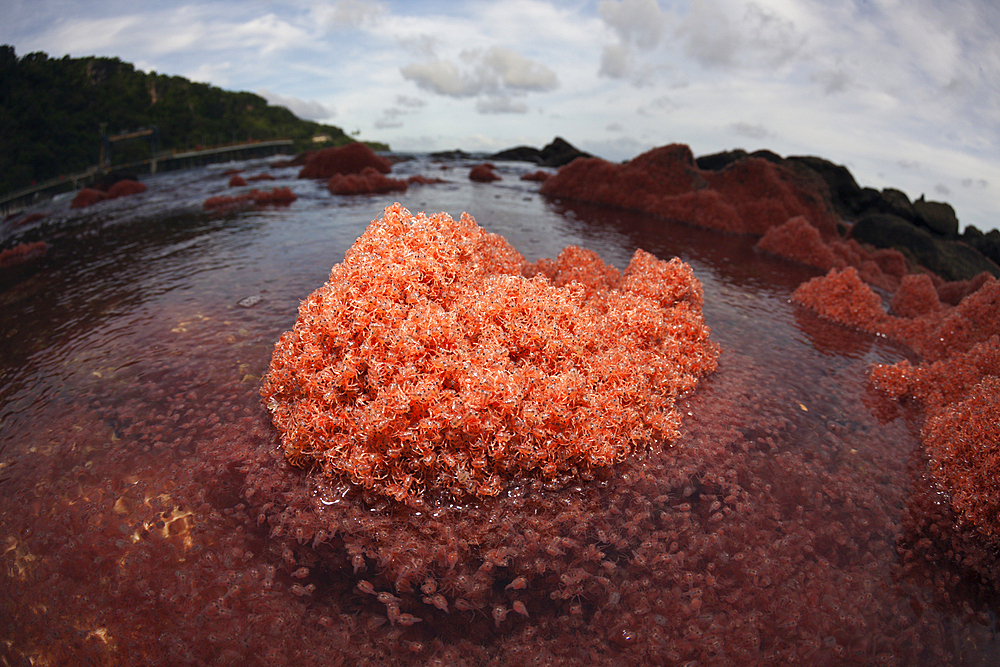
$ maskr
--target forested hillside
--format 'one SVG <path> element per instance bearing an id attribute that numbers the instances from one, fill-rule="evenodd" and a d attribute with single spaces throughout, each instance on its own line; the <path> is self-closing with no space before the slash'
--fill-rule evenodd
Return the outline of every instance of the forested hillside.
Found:
<path id="1" fill-rule="evenodd" d="M 47 179 L 81 171 L 99 162 L 101 127 L 110 135 L 155 125 L 158 129 L 159 149 L 185 149 L 237 141 L 288 138 L 296 140 L 297 148 L 304 148 L 314 135 L 327 134 L 335 145 L 352 141 L 340 128 L 299 119 L 285 107 L 269 106 L 264 98 L 248 92 L 231 92 L 176 76 L 137 71 L 133 65 L 114 58 L 51 58 L 39 51 L 18 58 L 12 45 L 0 45 L 0 195 Z M 119 160 L 128 152 L 145 151 L 148 157 L 149 143 L 138 142 L 114 147 Z"/>

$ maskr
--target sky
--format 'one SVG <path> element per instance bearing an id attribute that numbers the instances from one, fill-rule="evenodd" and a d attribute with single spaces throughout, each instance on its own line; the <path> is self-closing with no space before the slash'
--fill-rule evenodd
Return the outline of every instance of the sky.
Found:
<path id="1" fill-rule="evenodd" d="M 224 0 L 171 1 L 126 0 L 0 0 L 0 43 L 13 44 L 19 56 L 41 50 L 54 57 L 116 56 L 142 70 L 182 76 L 230 90 L 251 91 L 308 119 L 336 125 L 362 139 L 382 141 L 399 151 L 467 150 L 493 152 L 519 145 L 543 146 L 559 135 L 582 149 L 612 161 L 627 160 L 655 146 L 684 142 L 699 156 L 731 149 L 768 149 L 782 155 L 816 155 L 847 166 L 861 186 L 899 188 L 910 197 L 951 202 L 963 226 L 973 224 L 984 231 L 1000 227 L 1000 2 L 993 0 L 505 0 L 498 1 Z"/>

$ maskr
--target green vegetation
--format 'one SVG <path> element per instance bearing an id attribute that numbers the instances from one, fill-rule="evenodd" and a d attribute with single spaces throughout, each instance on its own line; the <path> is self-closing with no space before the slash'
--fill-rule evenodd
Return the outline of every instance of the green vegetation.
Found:
<path id="1" fill-rule="evenodd" d="M 298 151 L 312 146 L 312 136 L 328 135 L 333 146 L 353 141 L 338 127 L 302 120 L 284 107 L 269 106 L 264 98 L 248 92 L 231 92 L 176 76 L 137 71 L 133 65 L 114 58 L 50 58 L 42 51 L 17 58 L 13 46 L 0 45 L 0 194 L 30 186 L 33 182 L 82 171 L 99 163 L 102 127 L 108 136 L 156 125 L 159 150 L 184 150 L 250 140 L 294 139 Z M 137 157 L 136 153 L 151 150 L 146 139 L 114 145 L 114 161 Z"/>

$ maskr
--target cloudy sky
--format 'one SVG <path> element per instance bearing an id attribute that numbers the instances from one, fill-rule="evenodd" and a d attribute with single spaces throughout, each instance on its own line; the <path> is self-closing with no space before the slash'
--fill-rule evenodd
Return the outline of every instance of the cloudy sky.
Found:
<path id="1" fill-rule="evenodd" d="M 676 142 L 689 144 L 697 155 L 737 148 L 767 148 L 783 155 L 815 154 L 848 166 L 861 185 L 902 188 L 910 197 L 949 201 L 963 222 L 986 230 L 1000 227 L 1000 4 L 993 0 L 434 0 L 422 1 L 296 0 L 280 3 L 263 0 L 1 0 L 0 42 L 14 45 L 19 55 L 41 50 L 54 57 L 115 56 L 148 71 L 179 75 L 232 90 L 253 91 L 308 118 L 337 125 L 364 138 L 388 142 L 393 149 L 494 151 L 520 144 L 542 146 L 558 135 L 584 149 L 611 160 L 626 160 L 653 146 Z"/>

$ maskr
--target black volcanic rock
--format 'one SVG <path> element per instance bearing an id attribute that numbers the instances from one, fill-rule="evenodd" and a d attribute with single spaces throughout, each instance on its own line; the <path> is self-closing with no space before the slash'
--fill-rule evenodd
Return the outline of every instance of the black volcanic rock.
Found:
<path id="1" fill-rule="evenodd" d="M 810 193 L 836 214 L 839 233 L 876 248 L 893 248 L 899 250 L 914 263 L 923 266 L 948 281 L 969 280 L 984 272 L 1000 277 L 1000 232 L 992 232 L 988 235 L 970 227 L 961 238 L 958 233 L 958 220 L 953 208 L 946 203 L 925 201 L 923 196 L 912 203 L 904 192 L 891 188 L 880 190 L 860 186 L 846 167 L 816 156 L 793 156 L 785 158 L 765 149 L 749 153 L 742 148 L 698 157 L 693 162 L 705 177 L 715 177 L 704 172 L 724 172 L 751 158 L 758 158 L 779 165 L 797 186 Z M 520 153 L 520 160 L 532 153 Z"/>
<path id="2" fill-rule="evenodd" d="M 700 170 L 719 171 L 733 163 L 751 157 L 760 158 L 776 164 L 781 164 L 785 162 L 785 159 L 770 150 L 762 149 L 749 153 L 742 149 L 736 149 L 732 151 L 726 151 L 699 157 L 694 161 Z"/>
<path id="3" fill-rule="evenodd" d="M 538 164 L 541 162 L 541 151 L 536 148 L 528 146 L 517 146 L 494 154 L 489 156 L 489 160 L 504 161 L 517 161 L 532 162 Z"/>
<path id="4" fill-rule="evenodd" d="M 540 150 L 529 146 L 519 146 L 493 154 L 487 159 L 501 161 L 519 161 L 532 162 L 541 166 L 552 167 L 559 167 L 569 163 L 579 157 L 593 157 L 588 153 L 581 151 L 560 137 L 556 137 L 552 142 Z"/>
<path id="5" fill-rule="evenodd" d="M 853 213 L 853 217 L 855 218 L 867 212 L 881 212 L 880 203 L 882 199 L 882 194 L 879 190 L 869 187 L 862 187 L 861 194 Z"/>
<path id="6" fill-rule="evenodd" d="M 938 265 L 940 269 L 937 273 L 947 280 L 968 280 L 985 271 L 1000 279 L 1000 266 L 990 260 L 973 247 L 963 242 L 940 239 L 935 239 L 939 254 Z"/>
<path id="7" fill-rule="evenodd" d="M 749 154 L 750 157 L 760 158 L 776 164 L 782 164 L 785 162 L 784 158 L 770 150 L 760 149 Z"/>
<path id="8" fill-rule="evenodd" d="M 736 149 L 736 150 L 717 153 L 699 157 L 694 161 L 699 169 L 711 171 L 717 171 L 721 170 L 732 163 L 745 158 L 749 155 L 744 149 Z"/>
<path id="9" fill-rule="evenodd" d="M 968 280 L 985 271 L 1000 278 L 1000 267 L 972 246 L 962 242 L 937 238 L 928 231 L 896 215 L 885 213 L 872 213 L 865 216 L 855 224 L 851 231 L 851 238 L 878 248 L 895 248 L 946 280 Z"/>
<path id="10" fill-rule="evenodd" d="M 542 166 L 553 167 L 559 167 L 569 163 L 579 157 L 593 157 L 591 154 L 581 151 L 560 137 L 556 137 L 553 141 L 542 149 L 541 154 L 542 161 L 538 164 Z"/>
<path id="11" fill-rule="evenodd" d="M 898 216 L 887 213 L 872 213 L 865 216 L 854 225 L 851 231 L 851 237 L 861 243 L 866 243 L 878 248 L 895 248 L 908 255 L 919 263 L 931 269 L 937 262 L 937 252 L 933 237 L 926 231 L 915 226 L 910 222 Z"/>
<path id="12" fill-rule="evenodd" d="M 968 244 L 975 248 L 982 254 L 990 259 L 994 262 L 1000 265 L 1000 230 L 995 229 L 985 234 L 974 226 L 970 225 L 966 228 L 961 238 Z"/>
<path id="13" fill-rule="evenodd" d="M 750 153 L 740 149 L 697 157 L 696 162 L 699 169 L 710 171 L 720 171 L 733 163 L 752 157 L 758 157 L 791 169 L 807 180 L 817 177 L 826 184 L 819 193 L 827 199 L 834 210 L 841 218 L 855 220 L 860 213 L 876 207 L 883 195 L 876 190 L 860 187 L 849 170 L 845 167 L 816 156 L 791 156 L 783 158 L 769 150 L 760 150 Z M 807 174 L 813 175 L 807 178 Z"/>
<path id="14" fill-rule="evenodd" d="M 458 149 L 448 151 L 441 151 L 430 153 L 429 158 L 437 160 L 448 160 L 471 159 L 475 158 L 477 156 Z"/>
<path id="15" fill-rule="evenodd" d="M 761 150 L 750 153 L 740 149 L 698 157 L 696 163 L 701 170 L 720 171 L 733 163 L 752 157 L 757 157 L 795 169 L 801 174 L 806 170 L 820 177 L 826 185 L 822 194 L 840 217 L 849 221 L 876 214 L 888 214 L 925 228 L 937 237 L 954 240 L 958 238 L 958 220 L 952 207 L 945 203 L 924 201 L 923 197 L 912 203 L 906 194 L 898 189 L 888 188 L 881 191 L 860 187 L 851 173 L 846 167 L 816 156 L 793 156 L 782 158 L 771 151 Z"/>
<path id="16" fill-rule="evenodd" d="M 950 239 L 958 238 L 959 223 L 955 212 L 952 206 L 944 202 L 926 201 L 922 197 L 912 204 L 918 218 L 917 222 L 939 236 Z"/>
<path id="17" fill-rule="evenodd" d="M 882 196 L 880 200 L 876 202 L 876 206 L 879 212 L 885 213 L 897 216 L 915 224 L 918 220 L 917 213 L 907 195 L 898 189 L 890 188 L 886 188 L 882 190 Z"/>
<path id="18" fill-rule="evenodd" d="M 860 187 L 851 173 L 845 166 L 835 164 L 823 158 L 812 156 L 789 156 L 788 161 L 802 165 L 809 168 L 817 174 L 827 183 L 829 190 L 833 207 L 841 217 L 852 217 L 869 206 L 874 199 Z"/>

